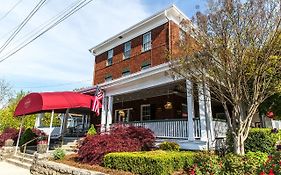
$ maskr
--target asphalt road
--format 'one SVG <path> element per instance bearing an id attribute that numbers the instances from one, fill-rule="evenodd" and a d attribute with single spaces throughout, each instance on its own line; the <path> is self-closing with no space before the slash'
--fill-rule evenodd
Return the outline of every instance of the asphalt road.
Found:
<path id="1" fill-rule="evenodd" d="M 19 167 L 16 166 L 8 163 L 4 161 L 0 161 L 0 175 L 30 175 L 30 174 L 29 170 Z"/>

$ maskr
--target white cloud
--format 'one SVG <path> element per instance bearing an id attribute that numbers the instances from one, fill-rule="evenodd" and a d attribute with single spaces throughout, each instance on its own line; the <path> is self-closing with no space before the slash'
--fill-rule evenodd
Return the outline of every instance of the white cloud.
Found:
<path id="1" fill-rule="evenodd" d="M 73 82 L 92 79 L 93 61 L 93 56 L 89 53 L 88 49 L 101 42 L 111 36 L 127 28 L 143 19 L 149 16 L 140 0 L 94 0 L 71 17 L 51 30 L 31 44 L 5 61 L 0 64 L 0 78 L 4 78 L 9 81 L 16 87 L 22 87 L 27 85 L 31 86 L 42 86 L 52 84 L 57 84 Z M 74 1 L 56 0 L 50 0 L 32 19 L 17 38 L 16 41 L 23 36 L 56 14 Z M 20 3 L 6 18 L 0 21 L 0 45 L 2 45 L 4 40 L 1 36 L 6 33 L 19 24 L 34 6 L 38 2 L 25 0 Z M 15 2 L 0 0 L 1 7 L 0 10 L 0 18 L 10 9 Z M 60 86 L 49 88 L 53 90 L 67 88 L 74 88 L 69 86 L 65 87 Z M 80 87 L 79 84 L 75 84 L 75 87 Z M 89 86 L 91 82 L 87 82 Z M 83 86 L 87 83 L 81 84 Z"/>

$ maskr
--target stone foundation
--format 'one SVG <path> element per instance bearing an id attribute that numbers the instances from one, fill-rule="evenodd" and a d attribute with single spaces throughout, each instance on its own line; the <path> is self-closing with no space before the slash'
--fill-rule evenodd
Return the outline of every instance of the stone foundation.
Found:
<path id="1" fill-rule="evenodd" d="M 34 162 L 31 167 L 30 170 L 31 175 L 105 175 L 107 174 L 91 171 L 86 170 L 73 167 L 67 165 L 54 162 L 50 161 L 34 161 Z"/>

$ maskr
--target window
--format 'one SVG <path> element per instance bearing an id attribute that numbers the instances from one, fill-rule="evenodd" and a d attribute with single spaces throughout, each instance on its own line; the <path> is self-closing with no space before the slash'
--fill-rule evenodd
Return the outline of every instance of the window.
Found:
<path id="1" fill-rule="evenodd" d="M 141 120 L 150 120 L 151 116 L 151 109 L 150 104 L 143 104 L 145 105 L 141 105 Z"/>
<path id="2" fill-rule="evenodd" d="M 112 49 L 108 51 L 108 58 L 107 59 L 106 66 L 108 66 L 112 65 L 113 59 L 113 49 Z"/>
<path id="3" fill-rule="evenodd" d="M 142 49 L 143 53 L 145 51 L 147 51 L 151 49 L 151 32 L 149 32 L 143 35 L 143 44 Z"/>
<path id="4" fill-rule="evenodd" d="M 131 52 L 131 42 L 130 41 L 124 44 L 124 59 L 130 58 Z"/>
<path id="5" fill-rule="evenodd" d="M 122 72 L 122 76 L 130 75 L 130 71 L 129 68 L 125 68 Z"/>
<path id="6" fill-rule="evenodd" d="M 182 45 L 184 41 L 185 43 L 186 37 L 186 32 L 184 30 L 180 29 L 179 32 L 179 39 L 181 43 Z"/>
<path id="7" fill-rule="evenodd" d="M 112 75 L 111 74 L 107 74 L 105 77 L 105 82 L 111 81 L 112 79 Z"/>
<path id="8" fill-rule="evenodd" d="M 141 70 L 143 70 L 149 68 L 151 65 L 150 61 L 144 61 L 141 66 Z"/>

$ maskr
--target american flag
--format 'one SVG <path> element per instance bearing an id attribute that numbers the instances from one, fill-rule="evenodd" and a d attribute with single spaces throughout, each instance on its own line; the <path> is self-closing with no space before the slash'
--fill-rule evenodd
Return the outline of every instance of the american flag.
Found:
<path id="1" fill-rule="evenodd" d="M 92 111 L 96 113 L 96 116 L 99 116 L 100 114 L 100 108 L 102 108 L 102 100 L 104 95 L 102 90 L 100 90 L 97 86 L 94 100 L 92 104 Z"/>

